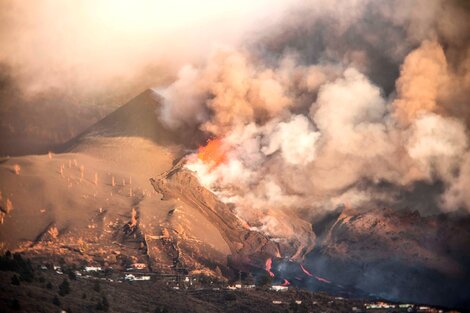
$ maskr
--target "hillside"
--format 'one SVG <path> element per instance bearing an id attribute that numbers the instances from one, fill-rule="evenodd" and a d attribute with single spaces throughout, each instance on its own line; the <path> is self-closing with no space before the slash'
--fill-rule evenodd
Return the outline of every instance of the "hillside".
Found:
<path id="1" fill-rule="evenodd" d="M 241 243 L 245 236 L 254 242 L 263 241 L 267 252 L 260 255 L 276 255 L 277 247 L 261 234 L 246 230 L 232 212 L 224 206 L 200 207 L 193 203 L 162 199 L 149 182 L 149 178 L 158 176 L 172 168 L 174 162 L 184 154 L 192 138 L 186 139 L 167 130 L 159 124 L 156 113 L 160 99 L 152 91 L 146 91 L 93 126 L 64 146 L 62 153 L 5 159 L 0 165 L 0 191 L 2 195 L 2 210 L 3 222 L 0 228 L 1 245 L 3 249 L 15 249 L 33 254 L 55 258 L 61 257 L 74 262 L 85 260 L 90 263 L 123 268 L 133 263 L 144 263 L 148 268 L 163 272 L 186 271 L 202 271 L 208 274 L 229 277 L 233 274 L 228 266 L 228 257 L 241 264 L 246 261 L 237 257 L 237 252 L 243 247 L 234 248 L 236 236 Z M 201 187 L 195 183 L 188 187 L 188 194 L 197 195 Z M 254 243 L 249 253 L 257 253 L 258 243 Z M 264 259 L 259 259 L 258 264 L 264 263 Z"/>

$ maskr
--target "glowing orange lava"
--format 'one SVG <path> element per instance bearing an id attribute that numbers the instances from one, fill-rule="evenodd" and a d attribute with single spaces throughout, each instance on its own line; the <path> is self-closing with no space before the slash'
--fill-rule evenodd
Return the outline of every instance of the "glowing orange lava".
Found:
<path id="1" fill-rule="evenodd" d="M 301 263 L 300 266 L 303 272 L 308 276 L 313 277 L 314 275 L 309 272 Z"/>
<path id="2" fill-rule="evenodd" d="M 269 257 L 266 261 L 265 266 L 266 272 L 272 277 L 274 277 L 275 276 L 273 272 L 271 271 L 272 265 L 272 259 L 270 258 Z"/>
<path id="3" fill-rule="evenodd" d="M 317 276 L 315 276 L 316 279 L 322 282 L 330 284 L 332 282 L 324 278 Z"/>
<path id="4" fill-rule="evenodd" d="M 289 286 L 290 284 L 290 282 L 286 279 L 284 279 L 284 282 L 280 285 L 283 286 Z"/>
<path id="5" fill-rule="evenodd" d="M 330 284 L 332 282 L 324 278 L 314 275 L 307 270 L 301 263 L 300 266 L 302 270 L 306 275 L 310 277 L 314 277 L 319 281 Z"/>
<path id="6" fill-rule="evenodd" d="M 217 138 L 208 140 L 206 146 L 200 146 L 198 149 L 198 158 L 205 163 L 212 169 L 218 166 L 223 163 L 227 160 L 226 150 L 221 139 Z"/>

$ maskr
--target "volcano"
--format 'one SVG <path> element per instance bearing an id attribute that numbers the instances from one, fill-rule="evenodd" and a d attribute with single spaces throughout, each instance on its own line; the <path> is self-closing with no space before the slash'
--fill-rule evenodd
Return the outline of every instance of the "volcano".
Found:
<path id="1" fill-rule="evenodd" d="M 108 266 L 125 268 L 134 263 L 143 263 L 148 269 L 161 273 L 204 273 L 222 278 L 235 276 L 238 270 L 249 271 L 253 268 L 262 268 L 266 257 L 280 257 L 278 245 L 259 232 L 253 231 L 234 214 L 233 209 L 218 200 L 212 193 L 201 186 L 195 177 L 178 162 L 192 143 L 183 134 L 171 132 L 158 123 L 156 112 L 162 99 L 149 89 L 115 111 L 66 144 L 56 153 L 18 157 L 2 160 L 0 172 L 0 188 L 3 198 L 11 203 L 13 208 L 2 210 L 3 223 L 0 227 L 3 248 L 17 250 L 41 256 L 60 257 L 76 261 L 81 260 Z M 16 175 L 15 166 L 21 167 L 21 175 Z"/>
<path id="2" fill-rule="evenodd" d="M 91 265 L 120 270 L 137 267 L 153 273 L 176 275 L 204 275 L 223 280 L 235 280 L 241 272 L 266 276 L 266 265 L 269 261 L 269 276 L 279 283 L 342 294 L 350 287 L 361 295 L 452 306 L 468 304 L 469 257 L 468 252 L 468 221 L 447 216 L 423 217 L 416 213 L 383 209 L 364 212 L 344 209 L 323 220 L 311 222 L 318 241 L 300 256 L 296 253 L 298 244 L 292 241 L 285 243 L 261 233 L 238 217 L 233 206 L 223 202 L 212 192 L 201 185 L 194 173 L 185 167 L 185 155 L 206 138 L 198 132 L 176 132 L 166 129 L 156 118 L 163 98 L 151 90 L 147 90 L 58 149 L 45 155 L 33 155 L 3 159 L 0 164 L 0 190 L 2 200 L 0 234 L 2 251 L 9 249 L 39 260 L 60 260 L 70 263 Z"/>

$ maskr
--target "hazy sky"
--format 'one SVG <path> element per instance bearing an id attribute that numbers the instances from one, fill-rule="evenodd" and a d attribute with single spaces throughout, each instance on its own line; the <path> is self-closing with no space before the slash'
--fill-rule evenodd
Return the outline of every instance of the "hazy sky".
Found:
<path id="1" fill-rule="evenodd" d="M 259 27 L 272 22 L 285 8 L 287 1 L 283 0 L 272 1 L 264 0 L 218 1 L 214 0 L 192 1 L 157 1 L 91 0 L 75 1 L 67 0 L 11 1 L 7 0 L 0 3 L 0 62 L 8 65 L 24 91 L 32 94 L 52 88 L 97 88 L 118 78 L 130 78 L 134 75 L 139 75 L 148 65 L 169 68 L 178 67 L 181 62 L 194 61 L 205 54 L 215 45 L 234 45 L 238 43 L 242 35 L 248 33 L 255 27 Z"/>

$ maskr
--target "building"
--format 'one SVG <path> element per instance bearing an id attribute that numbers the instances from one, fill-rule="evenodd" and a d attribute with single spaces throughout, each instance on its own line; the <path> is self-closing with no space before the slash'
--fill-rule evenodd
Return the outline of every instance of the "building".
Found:
<path id="1" fill-rule="evenodd" d="M 276 291 L 287 291 L 289 288 L 286 286 L 278 285 L 274 285 L 269 289 Z"/>
<path id="2" fill-rule="evenodd" d="M 126 274 L 124 279 L 128 281 L 149 281 L 151 278 L 151 276 L 144 275 L 140 276 L 136 276 L 132 274 Z"/>

